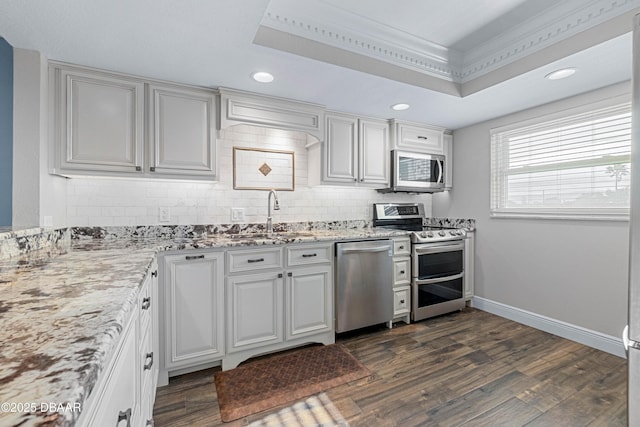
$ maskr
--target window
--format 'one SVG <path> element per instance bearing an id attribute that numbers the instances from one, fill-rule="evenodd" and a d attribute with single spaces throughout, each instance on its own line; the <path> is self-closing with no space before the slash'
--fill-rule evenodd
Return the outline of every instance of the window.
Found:
<path id="1" fill-rule="evenodd" d="M 630 103 L 567 115 L 491 130 L 491 216 L 520 216 L 533 217 L 603 219 L 627 218 L 629 214 L 630 187 L 631 109 Z"/>

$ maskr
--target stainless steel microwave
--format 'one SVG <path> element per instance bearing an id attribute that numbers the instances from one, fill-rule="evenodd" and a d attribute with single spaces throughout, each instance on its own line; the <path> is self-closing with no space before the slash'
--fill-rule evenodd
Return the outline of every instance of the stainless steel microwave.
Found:
<path id="1" fill-rule="evenodd" d="M 385 191 L 400 192 L 435 192 L 444 190 L 445 158 L 443 155 L 419 153 L 396 150 L 391 150 L 391 187 Z"/>

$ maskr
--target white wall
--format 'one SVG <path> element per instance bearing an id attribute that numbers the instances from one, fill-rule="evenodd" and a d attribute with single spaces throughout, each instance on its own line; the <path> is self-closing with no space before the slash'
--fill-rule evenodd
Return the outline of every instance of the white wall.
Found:
<path id="1" fill-rule="evenodd" d="M 371 203 L 382 201 L 422 201 L 428 214 L 431 210 L 431 195 L 381 194 L 371 188 L 344 186 L 308 186 L 306 136 L 302 133 L 241 125 L 220 131 L 219 148 L 220 182 L 208 183 L 143 180 L 128 180 L 75 178 L 67 181 L 67 213 L 70 226 L 145 225 L 161 224 L 158 220 L 158 207 L 169 207 L 172 215 L 170 224 L 200 224 L 231 223 L 230 214 L 232 207 L 245 208 L 245 222 L 265 222 L 267 214 L 267 192 L 255 190 L 233 190 L 232 146 L 291 150 L 295 151 L 295 191 L 278 191 L 281 209 L 273 212 L 273 222 L 324 221 L 354 219 L 371 220 Z"/>
<path id="2" fill-rule="evenodd" d="M 66 226 L 66 179 L 48 175 L 48 145 L 49 141 L 48 118 L 48 91 L 47 60 L 37 51 L 21 49 L 14 49 L 14 125 L 13 146 L 14 150 L 13 169 L 13 225 L 21 227 L 38 226 L 52 226 L 61 227 Z"/>
<path id="3" fill-rule="evenodd" d="M 630 95 L 630 83 L 622 83 L 590 93 L 454 131 L 453 155 L 454 163 L 453 190 L 448 194 L 436 194 L 433 201 L 433 216 L 476 218 L 475 294 L 481 297 L 604 334 L 619 337 L 627 319 L 628 222 L 490 218 L 490 129 L 512 123 L 619 95 Z"/>

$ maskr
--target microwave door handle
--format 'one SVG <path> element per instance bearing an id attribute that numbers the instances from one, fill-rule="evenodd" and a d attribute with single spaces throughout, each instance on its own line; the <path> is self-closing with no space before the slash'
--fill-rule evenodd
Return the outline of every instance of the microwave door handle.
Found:
<path id="1" fill-rule="evenodd" d="M 443 183 L 443 162 L 442 160 L 438 160 L 437 162 L 439 169 L 439 174 L 437 182 L 439 183 Z"/>

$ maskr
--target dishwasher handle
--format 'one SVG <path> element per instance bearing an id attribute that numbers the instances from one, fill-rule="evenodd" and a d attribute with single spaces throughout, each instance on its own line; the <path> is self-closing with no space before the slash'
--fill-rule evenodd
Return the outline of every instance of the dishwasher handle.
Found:
<path id="1" fill-rule="evenodd" d="M 384 239 L 386 240 L 367 240 L 336 243 L 336 256 L 346 255 L 371 254 L 388 252 L 388 256 L 393 256 L 393 246 L 391 240 Z"/>
<path id="2" fill-rule="evenodd" d="M 379 246 L 377 247 L 355 248 L 341 248 L 340 251 L 342 253 L 372 253 L 388 251 L 390 250 L 390 246 Z"/>

